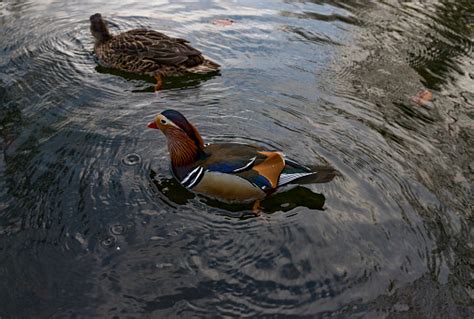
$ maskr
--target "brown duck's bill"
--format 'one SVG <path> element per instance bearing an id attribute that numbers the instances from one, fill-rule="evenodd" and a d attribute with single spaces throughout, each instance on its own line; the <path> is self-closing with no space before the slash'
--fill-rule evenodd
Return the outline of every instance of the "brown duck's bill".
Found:
<path id="1" fill-rule="evenodd" d="M 155 122 L 153 121 L 149 123 L 148 123 L 147 127 L 150 128 L 154 129 L 158 129 L 158 128 Z"/>

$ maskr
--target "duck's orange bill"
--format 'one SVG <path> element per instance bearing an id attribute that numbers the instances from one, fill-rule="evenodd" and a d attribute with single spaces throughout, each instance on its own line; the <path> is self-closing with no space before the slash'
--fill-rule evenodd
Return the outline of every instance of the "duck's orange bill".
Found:
<path id="1" fill-rule="evenodd" d="M 156 125 L 155 121 L 151 122 L 146 126 L 149 128 L 158 129 L 157 125 Z"/>

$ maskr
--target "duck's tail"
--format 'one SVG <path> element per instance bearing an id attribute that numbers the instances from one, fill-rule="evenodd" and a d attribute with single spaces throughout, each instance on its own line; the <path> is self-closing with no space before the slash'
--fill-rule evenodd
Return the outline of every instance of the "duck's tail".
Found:
<path id="1" fill-rule="evenodd" d="M 282 172 L 279 178 L 278 187 L 283 186 L 289 184 L 300 184 L 298 185 L 317 183 L 326 183 L 332 180 L 336 176 L 341 174 L 333 168 L 329 166 L 315 166 L 310 168 L 301 165 L 289 159 L 285 159 L 285 167 Z"/>
<path id="2" fill-rule="evenodd" d="M 189 69 L 187 70 L 191 73 L 200 74 L 205 74 L 218 71 L 220 67 L 220 65 L 210 60 L 206 59 L 204 59 L 203 63 Z"/>

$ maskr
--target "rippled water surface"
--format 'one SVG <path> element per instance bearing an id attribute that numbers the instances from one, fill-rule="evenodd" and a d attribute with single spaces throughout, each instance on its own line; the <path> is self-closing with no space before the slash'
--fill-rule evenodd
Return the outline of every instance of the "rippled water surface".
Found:
<path id="1" fill-rule="evenodd" d="M 245 1 L 39 1 L 0 1 L 0 188 L 0 318 L 131 317 L 321 317 L 472 318 L 473 205 L 474 143 L 474 64 L 473 60 L 474 6 L 472 0 L 386 1 Z M 243 212 L 186 192 L 170 176 L 164 136 L 145 127 L 154 115 L 167 107 L 181 111 L 199 128 L 206 141 L 246 141 L 283 150 L 296 160 L 309 165 L 331 165 L 342 173 L 330 183 L 313 185 L 268 200 L 260 218 L 240 218 Z M 98 67 L 91 53 L 93 45 L 87 18 L 97 11 L 109 19 L 113 33 L 143 26 L 184 38 L 222 66 L 220 74 L 204 77 L 167 78 L 163 91 L 153 94 L 150 79 L 120 75 Z M 417 104 L 416 95 L 425 89 L 432 93 L 432 100 Z M 233 19 L 232 25 L 213 24 L 215 19 Z"/>

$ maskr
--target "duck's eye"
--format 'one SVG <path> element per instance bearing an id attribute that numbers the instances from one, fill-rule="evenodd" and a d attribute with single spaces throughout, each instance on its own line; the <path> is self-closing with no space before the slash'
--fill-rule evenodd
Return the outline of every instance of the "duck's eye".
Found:
<path id="1" fill-rule="evenodd" d="M 165 119 L 161 119 L 160 122 L 163 124 L 167 124 L 167 121 Z"/>

